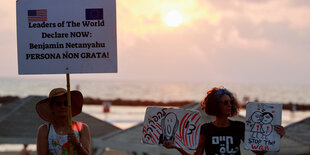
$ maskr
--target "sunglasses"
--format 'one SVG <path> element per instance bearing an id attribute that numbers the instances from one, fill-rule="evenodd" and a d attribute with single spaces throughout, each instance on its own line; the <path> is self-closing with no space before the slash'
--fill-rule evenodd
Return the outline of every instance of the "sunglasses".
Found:
<path id="1" fill-rule="evenodd" d="M 232 105 L 233 104 L 231 100 L 226 100 L 223 102 L 221 102 L 225 105 L 231 104 Z"/>
<path id="2" fill-rule="evenodd" d="M 68 105 L 67 101 L 63 102 L 56 102 L 55 104 L 60 107 L 61 106 L 63 105 L 67 107 Z"/>

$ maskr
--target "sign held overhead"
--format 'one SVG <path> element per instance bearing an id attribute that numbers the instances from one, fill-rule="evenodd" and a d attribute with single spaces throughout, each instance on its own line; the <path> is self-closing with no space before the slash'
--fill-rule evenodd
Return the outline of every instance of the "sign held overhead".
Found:
<path id="1" fill-rule="evenodd" d="M 19 74 L 52 74 L 75 73 L 117 73 L 117 50 L 116 27 L 116 4 L 115 0 L 65 0 L 19 0 L 17 3 L 17 34 L 18 56 L 18 64 Z"/>

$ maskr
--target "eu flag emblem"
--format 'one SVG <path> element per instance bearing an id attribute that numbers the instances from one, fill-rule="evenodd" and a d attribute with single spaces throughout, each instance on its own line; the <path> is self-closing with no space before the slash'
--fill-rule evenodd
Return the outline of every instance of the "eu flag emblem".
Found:
<path id="1" fill-rule="evenodd" d="M 93 8 L 91 9 L 87 9 L 85 10 L 86 16 L 86 20 L 103 20 L 103 8 Z"/>

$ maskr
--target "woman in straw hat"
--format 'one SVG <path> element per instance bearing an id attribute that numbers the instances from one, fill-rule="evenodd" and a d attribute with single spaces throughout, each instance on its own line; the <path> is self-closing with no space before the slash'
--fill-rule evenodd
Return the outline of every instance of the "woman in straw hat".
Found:
<path id="1" fill-rule="evenodd" d="M 56 88 L 50 91 L 49 97 L 41 101 L 36 104 L 36 110 L 38 114 L 42 119 L 48 123 L 41 125 L 38 130 L 37 139 L 37 151 L 39 155 L 44 155 L 51 154 L 56 155 L 69 154 L 69 150 L 75 154 L 82 155 L 89 154 L 90 142 L 90 134 L 88 126 L 84 123 L 72 121 L 72 127 L 70 128 L 68 124 L 67 104 L 67 93 L 66 89 L 60 88 Z M 83 104 L 83 97 L 80 91 L 71 91 L 71 105 L 72 117 L 73 117 L 81 113 Z"/>

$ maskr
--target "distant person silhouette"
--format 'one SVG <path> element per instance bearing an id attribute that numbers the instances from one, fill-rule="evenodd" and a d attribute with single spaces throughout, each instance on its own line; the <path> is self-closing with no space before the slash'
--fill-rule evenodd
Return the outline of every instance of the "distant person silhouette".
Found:
<path id="1" fill-rule="evenodd" d="M 28 144 L 24 144 L 24 146 L 20 153 L 20 155 L 30 155 L 30 153 L 27 149 Z"/>

